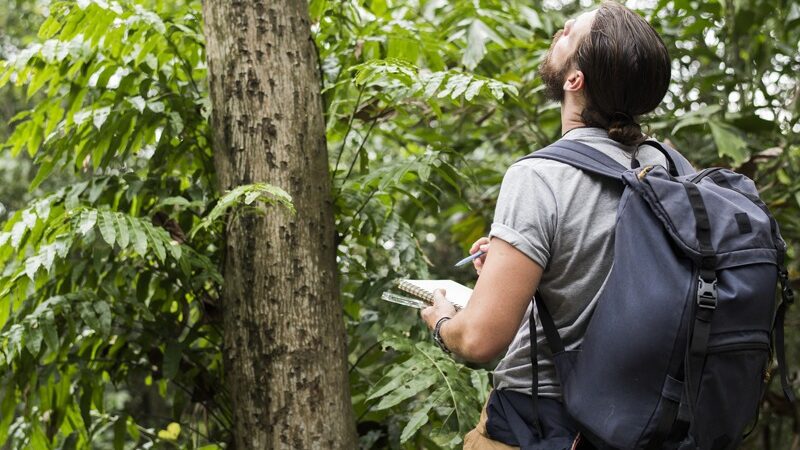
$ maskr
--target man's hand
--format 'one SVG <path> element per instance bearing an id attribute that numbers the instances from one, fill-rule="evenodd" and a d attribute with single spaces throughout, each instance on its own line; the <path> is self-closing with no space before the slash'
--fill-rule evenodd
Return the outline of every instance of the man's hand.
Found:
<path id="1" fill-rule="evenodd" d="M 422 318 L 426 323 L 429 329 L 433 330 L 437 321 L 442 317 L 454 317 L 457 312 L 457 308 L 445 298 L 446 292 L 444 289 L 436 289 L 434 292 L 434 304 L 421 310 L 420 314 Z"/>
<path id="2" fill-rule="evenodd" d="M 491 255 L 487 254 L 486 262 L 479 267 L 481 272 L 467 306 L 456 313 L 456 308 L 444 298 L 444 292 L 434 292 L 434 305 L 421 311 L 421 315 L 429 328 L 433 328 L 438 320 L 445 316 L 453 318 L 444 322 L 440 330 L 440 337 L 448 349 L 457 356 L 468 361 L 485 363 L 490 361 L 504 351 L 512 341 L 518 330 L 541 278 L 543 269 L 530 258 L 510 244 L 498 238 L 493 238 L 491 244 Z M 473 248 L 476 252 L 486 242 L 482 238 L 474 244 Z"/>
<path id="3" fill-rule="evenodd" d="M 490 240 L 488 237 L 482 237 L 473 243 L 469 251 L 470 254 L 473 254 L 480 250 L 488 253 Z M 476 272 L 479 277 L 484 263 L 486 259 L 486 255 L 485 254 L 480 257 L 472 261 Z"/>

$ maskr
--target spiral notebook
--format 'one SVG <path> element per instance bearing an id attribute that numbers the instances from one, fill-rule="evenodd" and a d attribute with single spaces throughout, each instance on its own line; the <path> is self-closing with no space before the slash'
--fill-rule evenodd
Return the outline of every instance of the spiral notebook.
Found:
<path id="1" fill-rule="evenodd" d="M 422 304 L 416 303 L 412 301 L 399 302 L 394 300 L 395 295 L 385 295 L 381 297 L 385 300 L 400 303 L 420 308 L 433 303 L 433 291 L 437 289 L 444 289 L 446 292 L 446 299 L 459 308 L 464 308 L 468 302 L 472 294 L 473 290 L 452 280 L 419 280 L 403 279 L 397 281 L 397 288 L 421 300 Z"/>

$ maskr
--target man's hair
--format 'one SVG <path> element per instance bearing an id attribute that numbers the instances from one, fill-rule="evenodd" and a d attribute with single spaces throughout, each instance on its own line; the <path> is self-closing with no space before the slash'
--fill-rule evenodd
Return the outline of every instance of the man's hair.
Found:
<path id="1" fill-rule="evenodd" d="M 647 21 L 621 4 L 611 1 L 604 1 L 599 8 L 589 31 L 579 44 L 573 57 L 573 62 L 584 74 L 586 106 L 581 116 L 586 125 L 608 129 L 609 137 L 625 145 L 635 145 L 644 140 L 637 116 L 651 112 L 659 105 L 666 93 L 670 80 L 671 67 L 669 53 L 662 39 Z"/>

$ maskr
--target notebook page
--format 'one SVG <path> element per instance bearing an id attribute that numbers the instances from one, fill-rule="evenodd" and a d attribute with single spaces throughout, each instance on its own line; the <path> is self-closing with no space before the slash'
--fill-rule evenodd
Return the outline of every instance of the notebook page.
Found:
<path id="1" fill-rule="evenodd" d="M 472 289 L 454 281 L 450 280 L 404 280 L 408 283 L 420 287 L 420 288 L 432 293 L 435 289 L 446 289 L 446 297 L 448 301 L 461 308 L 465 307 L 471 296 L 473 291 Z"/>

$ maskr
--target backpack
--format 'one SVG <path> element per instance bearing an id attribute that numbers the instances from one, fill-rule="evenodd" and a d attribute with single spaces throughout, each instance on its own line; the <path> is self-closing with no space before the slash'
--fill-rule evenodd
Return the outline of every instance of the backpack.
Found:
<path id="1" fill-rule="evenodd" d="M 773 348 L 777 358 L 784 393 L 791 402 L 795 401 L 786 373 L 783 338 L 783 319 L 793 296 L 783 262 L 786 247 L 775 221 L 749 178 L 724 168 L 709 168 L 696 173 L 686 159 L 672 149 L 652 140 L 645 142 L 663 152 L 669 167 L 655 166 L 628 169 L 596 149 L 575 141 L 561 140 L 524 158 L 543 158 L 563 162 L 590 174 L 615 180 L 625 185 L 617 212 L 613 264 L 580 347 L 566 350 L 544 300 L 538 292 L 534 300 L 561 383 L 565 408 L 576 421 L 580 434 L 573 448 L 623 449 L 734 449 L 740 444 L 747 427 L 755 420 L 766 387 Z M 534 417 L 537 394 L 536 331 L 531 329 Z M 780 283 L 782 301 L 776 301 L 776 284 Z M 531 327 L 536 326 L 531 307 Z"/>

